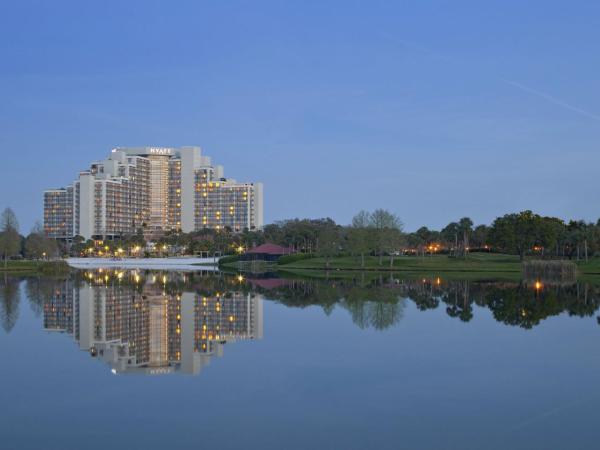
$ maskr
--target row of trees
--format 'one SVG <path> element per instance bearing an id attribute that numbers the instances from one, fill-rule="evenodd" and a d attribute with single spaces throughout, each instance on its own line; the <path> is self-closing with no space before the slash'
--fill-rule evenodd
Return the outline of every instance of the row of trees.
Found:
<path id="1" fill-rule="evenodd" d="M 30 233 L 26 236 L 22 236 L 19 232 L 19 224 L 15 214 L 10 208 L 6 208 L 0 215 L 0 255 L 6 268 L 8 259 L 15 257 L 23 257 L 33 259 L 53 258 L 59 255 L 59 246 L 55 240 L 47 238 L 40 223 L 36 223 Z"/>
<path id="2" fill-rule="evenodd" d="M 390 255 L 390 265 L 393 265 L 394 256 L 400 252 L 405 243 L 405 236 L 403 232 L 403 223 L 395 214 L 383 209 L 378 209 L 372 212 L 360 211 L 352 220 L 351 225 L 347 226 L 338 225 L 331 219 L 304 220 L 296 219 L 278 222 L 265 226 L 262 237 L 267 241 L 291 247 L 298 252 L 316 254 L 325 258 L 328 266 L 331 258 L 347 252 L 361 257 L 361 265 L 365 266 L 365 255 L 376 255 L 379 260 L 379 264 L 383 264 L 383 255 Z"/>
<path id="3" fill-rule="evenodd" d="M 207 255 L 239 253 L 247 249 L 265 242 L 265 233 L 247 230 L 237 233 L 227 229 L 223 230 L 204 229 L 196 232 L 188 233 L 171 231 L 152 242 L 152 251 L 148 245 L 149 243 L 140 229 L 136 234 L 127 235 L 110 240 L 85 240 L 79 236 L 74 239 L 69 251 L 72 256 L 104 256 L 108 255 L 123 256 L 150 256 L 197 255 L 202 254 Z"/>
<path id="4" fill-rule="evenodd" d="M 239 234 L 227 229 L 217 231 L 206 229 L 191 233 L 170 232 L 156 241 L 154 247 L 158 255 L 177 254 L 229 254 L 243 251 L 266 242 L 271 242 L 292 248 L 298 252 L 320 255 L 329 262 L 330 258 L 343 254 L 358 256 L 364 267 L 366 255 L 377 256 L 381 266 L 385 255 L 389 256 L 389 263 L 393 266 L 394 256 L 405 253 L 423 255 L 445 252 L 457 257 L 463 257 L 473 250 L 501 252 L 518 255 L 522 260 L 528 253 L 535 253 L 540 257 L 587 259 L 592 255 L 600 254 L 600 222 L 571 221 L 566 222 L 559 218 L 542 216 L 529 211 L 509 214 L 499 217 L 490 225 L 476 225 L 468 216 L 452 222 L 438 231 L 423 227 L 413 232 L 405 233 L 400 218 L 386 209 L 378 209 L 372 212 L 361 211 L 354 216 L 350 225 L 342 226 L 329 218 L 317 219 L 291 219 L 266 225 L 262 231 L 245 230 Z M 6 262 L 9 258 L 17 256 L 35 259 L 52 257 L 67 251 L 67 247 L 45 237 L 41 225 L 36 224 L 27 237 L 20 236 L 18 222 L 13 211 L 7 207 L 0 216 L 0 257 Z M 76 237 L 69 248 L 70 254 L 76 256 L 90 254 L 96 250 L 107 255 L 122 253 L 144 255 L 147 243 L 142 231 L 103 243 L 98 249 L 98 242 Z"/>
<path id="5" fill-rule="evenodd" d="M 299 280 L 266 292 L 281 303 L 292 307 L 321 306 L 328 315 L 338 305 L 350 311 L 355 323 L 362 328 L 371 327 L 383 329 L 395 324 L 401 319 L 406 300 L 412 300 L 420 311 L 433 310 L 443 306 L 447 315 L 465 322 L 472 321 L 477 306 L 491 311 L 495 320 L 504 324 L 529 329 L 538 325 L 547 318 L 564 313 L 582 318 L 595 316 L 600 308 L 600 289 L 596 286 L 584 283 L 576 283 L 563 286 L 549 286 L 538 292 L 525 282 L 486 282 L 456 281 L 395 279 L 380 276 L 379 279 L 365 280 Z M 372 301 L 372 307 L 364 308 Z M 371 315 L 371 310 L 377 314 Z"/>
<path id="6" fill-rule="evenodd" d="M 493 251 L 518 255 L 522 261 L 526 255 L 533 253 L 540 257 L 546 257 L 576 259 L 588 259 L 592 255 L 600 253 L 600 220 L 595 223 L 573 220 L 566 222 L 559 218 L 540 215 L 528 210 L 517 213 L 512 213 L 496 218 L 490 226 L 484 225 L 475 226 L 470 218 L 465 217 L 456 222 L 452 222 L 440 231 L 434 231 L 424 227 L 406 236 L 408 246 L 421 252 L 434 251 L 438 247 L 456 255 L 464 255 L 473 250 Z"/>
<path id="7" fill-rule="evenodd" d="M 421 255 L 444 253 L 463 258 L 471 251 L 499 252 L 518 255 L 522 261 L 527 254 L 534 254 L 538 257 L 547 258 L 589 259 L 591 255 L 600 254 L 600 220 L 594 224 L 583 221 L 564 221 L 560 218 L 541 216 L 528 210 L 499 217 L 489 226 L 482 224 L 475 226 L 473 220 L 467 217 L 451 222 L 440 230 L 432 230 L 424 226 L 411 233 L 403 233 L 403 224 L 397 216 L 387 210 L 379 209 L 373 212 L 361 211 L 353 219 L 351 225 L 343 227 L 336 224 L 331 219 L 309 220 L 292 220 L 280 222 L 265 227 L 264 233 L 267 240 L 294 247 L 297 251 L 317 254 L 327 258 L 342 254 L 352 254 L 360 257 L 363 267 L 366 255 L 377 255 L 381 266 L 383 255 L 390 255 L 389 262 L 393 266 L 394 255 L 405 253 Z"/>

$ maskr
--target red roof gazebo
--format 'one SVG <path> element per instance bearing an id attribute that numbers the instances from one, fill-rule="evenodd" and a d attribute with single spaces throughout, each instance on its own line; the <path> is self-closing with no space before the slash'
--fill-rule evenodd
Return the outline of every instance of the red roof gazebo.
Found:
<path id="1" fill-rule="evenodd" d="M 271 243 L 266 243 L 259 246 L 253 248 L 245 252 L 245 253 L 242 257 L 243 260 L 263 260 L 270 261 L 279 259 L 282 256 L 291 254 L 295 253 L 294 249 L 290 247 L 285 247 L 281 246 Z"/>

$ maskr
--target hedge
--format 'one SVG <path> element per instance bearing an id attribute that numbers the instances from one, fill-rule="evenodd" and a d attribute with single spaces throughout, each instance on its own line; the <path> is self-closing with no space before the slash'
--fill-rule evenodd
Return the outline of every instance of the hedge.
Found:
<path id="1" fill-rule="evenodd" d="M 295 253 L 297 254 L 285 255 L 279 258 L 278 263 L 279 264 L 281 265 L 286 264 L 297 262 L 303 260 L 314 258 L 314 255 L 309 253 Z"/>
<path id="2" fill-rule="evenodd" d="M 224 256 L 219 259 L 219 265 L 227 264 L 231 263 L 238 262 L 240 259 L 239 255 L 226 255 L 228 256 Z"/>

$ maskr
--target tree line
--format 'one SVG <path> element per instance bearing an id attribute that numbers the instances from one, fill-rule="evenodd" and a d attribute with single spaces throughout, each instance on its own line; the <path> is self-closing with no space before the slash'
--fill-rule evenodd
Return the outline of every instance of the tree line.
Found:
<path id="1" fill-rule="evenodd" d="M 471 218 L 465 217 L 451 222 L 440 230 L 434 230 L 424 226 L 413 232 L 404 232 L 402 221 L 394 214 L 382 208 L 371 212 L 361 211 L 354 216 L 350 225 L 340 226 L 330 219 L 306 220 L 294 219 L 267 225 L 264 229 L 264 235 L 270 241 L 292 247 L 299 252 L 316 254 L 327 258 L 346 254 L 358 256 L 363 267 L 366 255 L 378 256 L 380 266 L 384 255 L 389 256 L 389 263 L 392 267 L 395 255 L 408 254 L 424 256 L 441 253 L 464 258 L 469 252 L 478 251 L 502 253 L 516 255 L 522 260 L 528 255 L 534 255 L 538 258 L 588 259 L 592 256 L 600 254 L 600 220 L 595 223 L 578 220 L 565 221 L 559 218 L 542 216 L 529 210 L 504 215 L 495 219 L 491 225 L 475 224 Z"/>
<path id="2" fill-rule="evenodd" d="M 392 267 L 397 255 L 411 255 L 426 256 L 440 253 L 462 258 L 474 251 L 484 251 L 518 255 L 521 260 L 532 254 L 540 258 L 588 259 L 592 256 L 600 254 L 600 220 L 595 223 L 578 220 L 565 221 L 559 218 L 543 216 L 528 210 L 504 215 L 495 219 L 490 225 L 475 225 L 471 218 L 463 217 L 438 230 L 423 226 L 413 232 L 405 232 L 403 223 L 397 215 L 385 209 L 357 212 L 349 225 L 340 225 L 330 218 L 285 220 L 266 225 L 262 230 L 246 230 L 237 233 L 227 228 L 221 230 L 205 229 L 190 233 L 172 230 L 153 242 L 150 249 L 142 229 L 132 235 L 126 235 L 104 241 L 86 240 L 77 235 L 69 245 L 45 237 L 41 225 L 37 223 L 27 236 L 20 235 L 17 218 L 9 207 L 0 214 L 0 256 L 4 261 L 16 257 L 37 259 L 69 254 L 75 256 L 166 256 L 176 254 L 203 254 L 208 255 L 241 253 L 255 246 L 268 242 L 290 247 L 293 251 L 323 257 L 328 265 L 331 258 L 343 255 L 354 255 L 363 267 L 367 256 L 376 257 L 380 265 L 384 264 L 384 256 Z"/>
<path id="3" fill-rule="evenodd" d="M 0 255 L 6 268 L 8 260 L 15 257 L 33 259 L 48 259 L 60 256 L 61 252 L 57 241 L 46 237 L 41 223 L 37 222 L 27 236 L 21 235 L 19 231 L 19 223 L 14 212 L 11 208 L 6 208 L 0 215 Z"/>

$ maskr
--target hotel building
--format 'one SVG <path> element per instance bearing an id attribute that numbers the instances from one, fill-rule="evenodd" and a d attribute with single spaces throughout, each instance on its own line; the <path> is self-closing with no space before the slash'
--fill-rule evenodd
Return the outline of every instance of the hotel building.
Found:
<path id="1" fill-rule="evenodd" d="M 199 147 L 138 147 L 134 148 L 114 148 L 106 160 L 94 162 L 88 170 L 81 172 L 73 184 L 65 188 L 44 191 L 44 228 L 47 236 L 59 239 L 69 239 L 79 235 L 86 239 L 97 238 L 107 239 L 134 233 L 141 229 L 149 237 L 159 236 L 168 231 L 177 230 L 192 232 L 207 228 L 216 230 L 228 228 L 234 231 L 263 228 L 263 183 L 241 183 L 224 177 L 223 166 L 213 166 L 209 157 L 202 155 Z"/>

